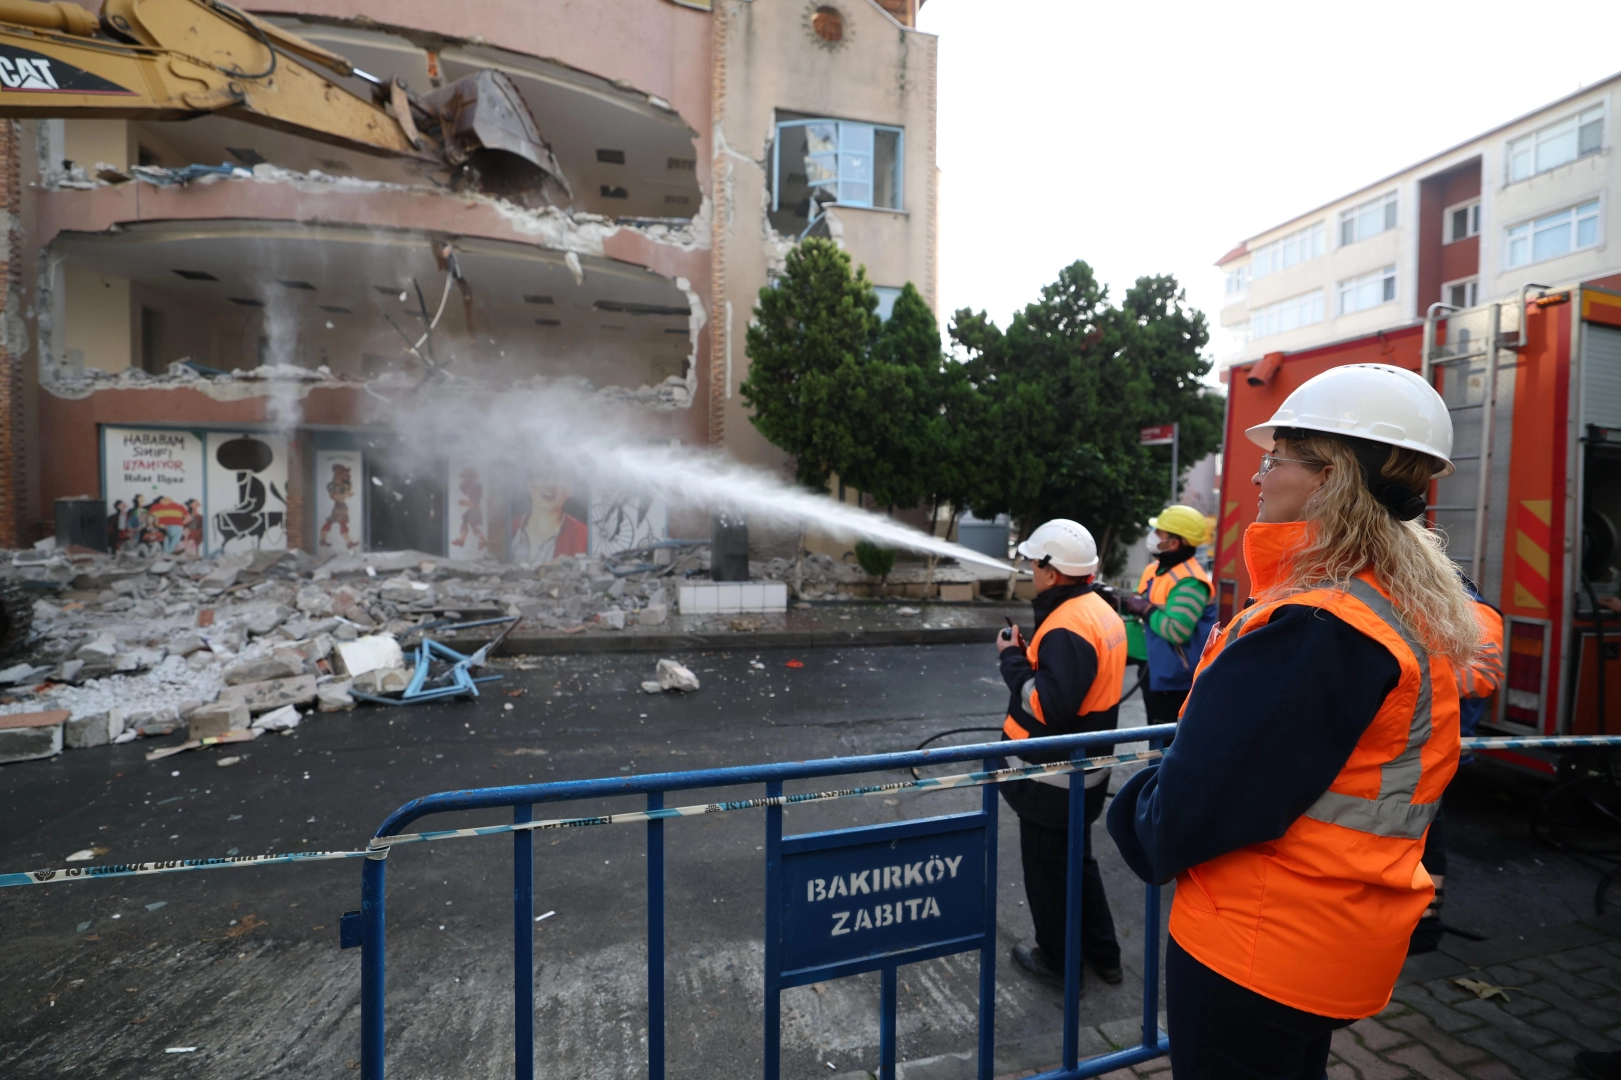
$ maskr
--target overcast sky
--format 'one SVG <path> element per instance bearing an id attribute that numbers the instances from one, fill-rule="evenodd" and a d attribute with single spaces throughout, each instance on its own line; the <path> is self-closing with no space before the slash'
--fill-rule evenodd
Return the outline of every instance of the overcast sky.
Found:
<path id="1" fill-rule="evenodd" d="M 1217 323 L 1222 286 L 1213 262 L 1242 239 L 1621 70 L 1621 2 L 1584 0 L 1555 6 L 1515 3 L 1363 2 L 1346 6 L 1293 3 L 1092 3 L 1079 0 L 927 0 L 919 28 L 939 35 L 940 296 L 942 325 L 957 308 L 985 309 L 1002 326 L 1071 260 L 1086 259 L 1116 296 L 1140 274 L 1172 273 L 1185 285 L 1191 303 Z M 1606 141 L 1621 142 L 1614 118 Z"/>

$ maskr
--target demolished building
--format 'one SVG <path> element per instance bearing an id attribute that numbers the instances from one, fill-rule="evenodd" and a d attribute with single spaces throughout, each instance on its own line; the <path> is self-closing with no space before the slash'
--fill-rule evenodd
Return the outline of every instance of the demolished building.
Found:
<path id="1" fill-rule="evenodd" d="M 742 336 L 756 297 L 801 235 L 836 237 L 889 298 L 909 280 L 935 300 L 934 38 L 915 30 L 917 0 L 790 5 L 728 0 L 613 0 L 561 9 L 506 0 L 407 6 L 371 0 L 261 0 L 252 12 L 380 77 L 425 93 L 471 73 L 492 69 L 509 79 L 549 144 L 566 183 L 540 197 L 468 189 L 422 161 L 375 156 L 217 114 L 186 121 L 53 118 L 0 121 L 0 188 L 8 213 L 4 336 L 0 353 L 0 546 L 25 547 L 54 531 L 58 500 L 86 497 L 104 525 L 76 538 L 82 546 L 208 557 L 287 548 L 319 555 L 405 548 L 453 560 L 535 563 L 572 555 L 596 556 L 677 536 L 707 536 L 710 524 L 584 489 L 568 477 L 495 470 L 474 450 L 437 453 L 391 423 L 391 403 L 408 393 L 453 394 L 457 382 L 542 397 L 564 384 L 641 409 L 647 442 L 719 447 L 745 463 L 781 468 L 783 456 L 755 432 L 736 389 L 748 374 Z M 421 342 L 426 323 L 435 326 L 431 356 Z"/>

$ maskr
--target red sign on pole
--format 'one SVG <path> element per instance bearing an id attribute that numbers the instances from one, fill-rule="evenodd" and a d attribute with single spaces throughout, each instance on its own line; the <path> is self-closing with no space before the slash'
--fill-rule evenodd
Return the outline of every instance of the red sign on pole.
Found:
<path id="1" fill-rule="evenodd" d="M 1163 445 L 1170 445 L 1175 441 L 1176 424 L 1165 424 L 1141 428 L 1139 433 L 1140 437 L 1140 445 L 1148 446 Z"/>

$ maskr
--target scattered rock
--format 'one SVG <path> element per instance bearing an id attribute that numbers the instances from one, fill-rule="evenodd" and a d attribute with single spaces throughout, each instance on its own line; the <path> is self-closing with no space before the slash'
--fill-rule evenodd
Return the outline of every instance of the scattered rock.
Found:
<path id="1" fill-rule="evenodd" d="M 604 628 L 614 630 L 624 630 L 627 614 L 621 609 L 615 608 L 596 614 L 596 621 Z"/>
<path id="2" fill-rule="evenodd" d="M 352 682 L 348 680 L 323 683 L 317 686 L 317 706 L 319 711 L 324 713 L 349 710 L 355 708 L 355 700 L 349 693 Z"/>
<path id="3" fill-rule="evenodd" d="M 336 645 L 341 672 L 353 677 L 377 670 L 403 667 L 405 663 L 403 652 L 396 638 L 391 635 L 384 634 L 363 637 Z"/>
<path id="4" fill-rule="evenodd" d="M 249 729 L 251 718 L 248 707 L 240 702 L 226 702 L 222 701 L 203 706 L 191 712 L 188 718 L 188 739 L 197 739 L 220 736 L 232 731 Z"/>
<path id="5" fill-rule="evenodd" d="M 114 708 L 106 711 L 66 721 L 64 737 L 66 747 L 78 749 L 109 745 L 124 733 L 125 719 L 123 709 Z"/>
<path id="6" fill-rule="evenodd" d="M 126 721 L 126 729 L 134 731 L 141 738 L 160 737 L 172 734 L 180 729 L 182 723 L 178 710 L 172 706 L 134 712 Z"/>
<path id="7" fill-rule="evenodd" d="M 700 687 L 700 683 L 696 675 L 689 669 L 673 659 L 662 659 L 657 662 L 655 680 L 644 681 L 641 686 L 645 692 L 654 693 L 674 690 L 686 692 L 697 691 Z"/>
<path id="8" fill-rule="evenodd" d="M 641 626 L 653 626 L 662 625 L 667 621 L 668 609 L 664 604 L 650 604 L 636 613 L 636 623 Z"/>
<path id="9" fill-rule="evenodd" d="M 256 714 L 292 705 L 303 705 L 314 701 L 316 693 L 316 678 L 310 674 L 295 677 L 227 686 L 221 693 L 220 701 L 241 702 Z"/>
<path id="10" fill-rule="evenodd" d="M 281 610 L 272 609 L 260 613 L 249 620 L 247 624 L 248 630 L 256 636 L 263 636 L 271 633 L 275 630 L 286 620 Z"/>
<path id="11" fill-rule="evenodd" d="M 310 615 L 325 616 L 334 613 L 334 604 L 332 596 L 318 586 L 310 586 L 298 591 L 294 604 L 300 611 Z"/>
<path id="12" fill-rule="evenodd" d="M 62 682 L 71 683 L 76 682 L 86 665 L 85 661 L 77 659 L 71 659 L 63 662 L 55 672 L 54 678 Z"/>
<path id="13" fill-rule="evenodd" d="M 70 714 L 66 709 L 17 714 L 0 717 L 0 763 L 5 763 L 46 758 L 61 752 L 63 745 L 63 728 Z"/>
<path id="14" fill-rule="evenodd" d="M 233 567 L 219 567 L 203 577 L 199 585 L 206 589 L 224 590 L 235 584 L 240 574 L 240 569 Z"/>
<path id="15" fill-rule="evenodd" d="M 111 631 L 102 631 L 80 646 L 74 656 L 92 663 L 110 663 L 118 653 L 118 640 Z"/>
<path id="16" fill-rule="evenodd" d="M 302 717 L 296 707 L 290 704 L 258 716 L 252 723 L 253 730 L 269 731 L 288 730 L 298 727 Z"/>
<path id="17" fill-rule="evenodd" d="M 375 695 L 380 695 L 403 692 L 409 685 L 413 673 L 402 667 L 375 669 L 354 677 L 352 681 L 352 689 L 364 693 Z"/>
<path id="18" fill-rule="evenodd" d="M 167 646 L 167 650 L 170 654 L 182 656 L 189 656 L 194 653 L 207 648 L 207 644 L 201 636 L 194 633 L 184 633 L 171 640 Z"/>
<path id="19" fill-rule="evenodd" d="M 239 659 L 225 666 L 223 677 L 228 687 L 294 677 L 303 673 L 303 665 L 282 654 L 277 653 L 266 656 Z"/>

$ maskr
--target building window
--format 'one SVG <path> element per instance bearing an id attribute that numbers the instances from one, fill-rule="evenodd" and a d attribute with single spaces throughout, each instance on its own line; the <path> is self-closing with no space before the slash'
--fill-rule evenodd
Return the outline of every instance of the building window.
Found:
<path id="1" fill-rule="evenodd" d="M 1341 282 L 1339 286 L 1340 314 L 1349 314 L 1369 309 L 1396 300 L 1396 267 L 1391 266 Z"/>
<path id="2" fill-rule="evenodd" d="M 1444 214 L 1445 222 L 1445 230 L 1444 243 L 1451 244 L 1478 235 L 1480 228 L 1480 204 L 1478 199 L 1447 208 Z"/>
<path id="3" fill-rule="evenodd" d="M 878 306 L 876 312 L 882 322 L 887 322 L 892 317 L 894 304 L 903 290 L 897 287 L 873 286 L 878 298 Z"/>
<path id="4" fill-rule="evenodd" d="M 1514 268 L 1561 256 L 1572 252 L 1597 246 L 1600 242 L 1599 199 L 1511 227 L 1506 230 L 1506 267 Z"/>
<path id="5" fill-rule="evenodd" d="M 1599 151 L 1602 144 L 1604 106 L 1596 106 L 1508 143 L 1508 170 L 1510 183 L 1524 179 Z"/>
<path id="6" fill-rule="evenodd" d="M 1444 284 L 1442 288 L 1443 301 L 1454 308 L 1465 309 L 1477 306 L 1479 302 L 1479 279 L 1472 278 Z"/>
<path id="7" fill-rule="evenodd" d="M 1249 266 L 1240 266 L 1224 274 L 1225 294 L 1229 298 L 1241 295 L 1246 291 L 1249 278 Z"/>
<path id="8" fill-rule="evenodd" d="M 901 210 L 902 204 L 904 137 L 902 128 L 824 119 L 793 119 L 778 122 L 772 221 L 779 232 L 796 235 L 821 214 L 822 207 L 833 204 Z"/>
<path id="9" fill-rule="evenodd" d="M 1340 245 L 1345 246 L 1358 242 L 1395 228 L 1397 224 L 1397 193 L 1393 191 L 1384 196 L 1372 200 L 1340 213 Z"/>
<path id="10" fill-rule="evenodd" d="M 1249 336 L 1251 340 L 1265 337 L 1321 322 L 1324 317 L 1324 291 L 1320 289 L 1294 297 L 1251 311 Z"/>
<path id="11" fill-rule="evenodd" d="M 1318 222 L 1258 248 L 1253 252 L 1250 265 L 1250 278 L 1258 279 L 1272 273 L 1279 272 L 1308 259 L 1325 254 L 1325 231 L 1323 223 Z"/>

